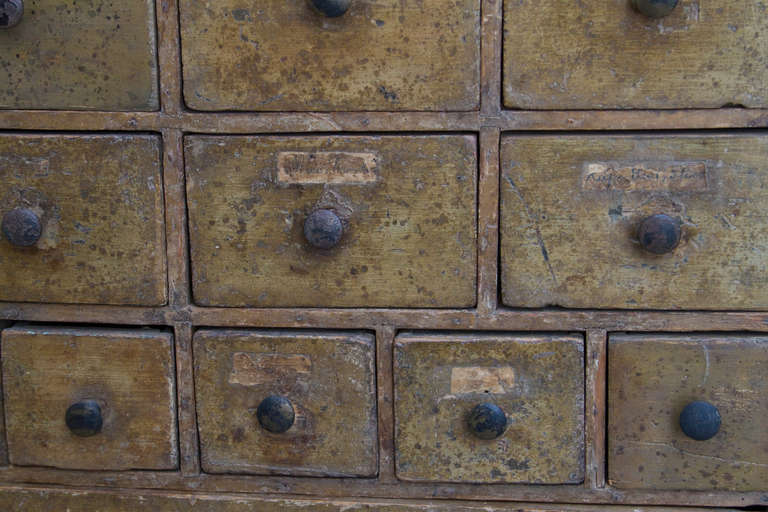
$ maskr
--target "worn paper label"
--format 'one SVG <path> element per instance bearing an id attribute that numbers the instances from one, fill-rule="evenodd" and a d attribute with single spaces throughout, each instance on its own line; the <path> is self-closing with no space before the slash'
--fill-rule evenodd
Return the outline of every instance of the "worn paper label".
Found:
<path id="1" fill-rule="evenodd" d="M 324 184 L 349 185 L 373 183 L 378 179 L 377 169 L 378 159 L 374 153 L 336 152 L 279 152 L 277 166 L 277 182 L 284 184 Z"/>
<path id="2" fill-rule="evenodd" d="M 233 354 L 232 369 L 229 378 L 229 383 L 247 386 L 255 386 L 284 379 L 294 379 L 298 375 L 311 373 L 311 361 L 308 356 L 299 354 L 253 353 L 237 352 Z"/>
<path id="3" fill-rule="evenodd" d="M 513 368 L 509 367 L 454 367 L 451 371 L 451 394 L 457 394 L 480 393 L 495 393 L 499 394 L 508 392 L 514 387 L 515 381 L 515 372 Z"/>
<path id="4" fill-rule="evenodd" d="M 664 162 L 662 163 L 586 163 L 582 181 L 582 190 L 659 191 L 704 191 L 708 189 L 708 172 L 706 162 Z"/>

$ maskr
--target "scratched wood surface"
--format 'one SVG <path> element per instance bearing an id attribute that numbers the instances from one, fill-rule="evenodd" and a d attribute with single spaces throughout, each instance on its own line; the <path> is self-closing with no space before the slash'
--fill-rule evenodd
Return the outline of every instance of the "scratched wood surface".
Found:
<path id="1" fill-rule="evenodd" d="M 436 111 L 474 111 L 479 105 L 480 0 L 355 0 L 346 14 L 337 18 L 327 18 L 314 11 L 306 0 L 266 0 L 252 7 L 237 0 L 225 0 L 214 3 L 191 0 L 180 0 L 181 30 L 185 102 L 195 110 L 344 111 Z"/>
<path id="2" fill-rule="evenodd" d="M 396 468 L 398 478 L 409 481 L 422 481 L 565 484 L 582 482 L 584 477 L 584 339 L 577 335 L 538 335 L 438 334 L 402 333 L 395 340 L 395 422 Z M 477 439 L 467 427 L 467 416 L 475 406 L 487 402 L 498 405 L 508 417 L 507 430 L 496 440 Z"/>
<path id="3" fill-rule="evenodd" d="M 3 186 L 0 196 L 0 217 L 17 208 L 32 209 L 40 218 L 43 226 L 41 239 L 33 246 L 18 248 L 0 236 L 0 300 L 51 303 L 75 303 L 160 306 L 167 302 L 163 191 L 160 158 L 162 144 L 159 137 L 147 135 L 35 135 L 5 134 L 0 137 L 0 176 Z"/>
<path id="4" fill-rule="evenodd" d="M 476 204 L 477 162 L 475 137 L 446 135 L 440 136 L 322 137 L 189 137 L 185 140 L 192 271 L 195 303 L 208 306 L 409 307 L 470 307 L 476 303 Z M 345 230 L 338 247 L 316 250 L 305 241 L 303 228 L 306 217 L 316 208 L 330 208 L 344 218 Z M 305 157 L 303 161 L 291 166 L 291 154 Z M 338 166 L 323 163 L 329 156 L 338 157 Z"/>
<path id="5" fill-rule="evenodd" d="M 768 45 L 765 38 L 768 28 L 765 4 L 760 0 L 681 0 L 670 16 L 654 20 L 634 10 L 629 0 L 590 0 L 578 2 L 504 0 L 504 104 L 508 107 L 524 109 L 620 109 L 717 108 L 731 104 L 765 108 L 768 103 Z"/>
<path id="6" fill-rule="evenodd" d="M 52 327 L 21 325 L 2 331 L 2 371 L 8 448 L 11 465 L 48 467 L 91 470 L 174 469 L 178 464 L 174 369 L 171 351 L 173 342 L 171 334 L 156 330 Z M 65 413 L 69 406 L 81 400 L 94 400 L 102 407 L 103 431 L 91 437 L 77 437 L 65 425 Z"/>
<path id="7" fill-rule="evenodd" d="M 732 134 L 711 136 L 687 135 L 580 136 L 505 137 L 502 148 L 501 213 L 501 278 L 504 303 L 511 306 L 536 307 L 555 305 L 576 308 L 680 309 L 713 310 L 763 309 L 768 306 L 768 270 L 764 256 L 768 249 L 768 191 L 764 177 L 768 160 L 768 139 L 761 134 Z M 671 253 L 659 256 L 643 251 L 637 240 L 637 230 L 642 218 L 662 212 L 682 222 L 682 243 Z"/>
<path id="8" fill-rule="evenodd" d="M 340 332 L 201 330 L 194 335 L 195 382 L 202 466 L 205 471 L 213 473 L 239 473 L 320 476 L 374 476 L 377 471 L 377 437 L 374 371 L 375 344 L 373 335 L 361 332 Z M 272 394 L 286 398 L 292 403 L 295 414 L 294 424 L 284 433 L 272 433 L 260 426 L 255 413 L 261 401 Z"/>
<path id="9" fill-rule="evenodd" d="M 24 0 L 24 12 L 21 24 L 0 33 L 0 108 L 21 109 L 98 110 L 117 111 L 145 111 L 158 109 L 158 74 L 154 0 L 68 2 L 61 0 Z"/>
<path id="10" fill-rule="evenodd" d="M 614 335 L 610 337 L 608 379 L 608 462 L 610 483 L 618 488 L 639 488 L 699 490 L 764 491 L 768 488 L 768 435 L 768 383 L 765 378 L 768 367 L 768 337 L 741 335 Z M 722 418 L 721 430 L 711 439 L 701 442 L 688 438 L 679 427 L 679 414 L 687 404 L 702 399 L 716 406 Z"/>

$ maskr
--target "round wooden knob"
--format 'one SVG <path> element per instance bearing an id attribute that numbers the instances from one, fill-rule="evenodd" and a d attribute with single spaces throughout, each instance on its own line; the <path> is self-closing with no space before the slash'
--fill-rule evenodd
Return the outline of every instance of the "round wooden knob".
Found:
<path id="1" fill-rule="evenodd" d="M 330 249 L 337 245 L 341 239 L 343 234 L 343 225 L 341 220 L 335 212 L 325 209 L 320 209 L 312 212 L 305 221 L 304 226 L 304 234 L 307 241 L 313 246 L 320 249 Z"/>
<path id="2" fill-rule="evenodd" d="M 506 429 L 507 421 L 506 415 L 501 408 L 494 404 L 488 403 L 483 403 L 475 407 L 471 412 L 468 418 L 468 426 L 475 436 L 484 440 L 490 440 L 495 439 L 502 435 Z"/>
<path id="3" fill-rule="evenodd" d="M 672 251 L 679 245 L 681 238 L 681 229 L 680 222 L 676 219 L 670 216 L 663 214 L 657 214 L 646 218 L 641 223 L 638 230 L 638 239 L 643 249 L 654 254 L 664 254 Z"/>
<path id="4" fill-rule="evenodd" d="M 11 28 L 19 24 L 22 18 L 24 9 L 23 0 L 0 0 L 0 29 L 6 29 Z"/>
<path id="5" fill-rule="evenodd" d="M 257 418 L 261 426 L 270 432 L 275 433 L 283 433 L 290 429 L 294 423 L 295 415 L 294 409 L 290 401 L 286 398 L 275 395 L 271 395 L 264 399 L 259 405 L 257 409 Z"/>
<path id="6" fill-rule="evenodd" d="M 678 3 L 678 0 L 632 0 L 633 7 L 641 13 L 651 18 L 661 18 L 667 16 L 674 10 Z"/>
<path id="7" fill-rule="evenodd" d="M 39 240 L 42 234 L 42 224 L 37 214 L 29 209 L 18 208 L 6 213 L 3 217 L 1 229 L 5 238 L 12 244 L 19 247 L 27 247 L 36 244 Z"/>
<path id="8" fill-rule="evenodd" d="M 683 410 L 680 415 L 679 422 L 681 428 L 686 435 L 695 440 L 704 441 L 712 438 L 718 433 L 721 423 L 721 416 L 716 406 L 704 401 L 696 401 L 688 404 Z"/>
<path id="9" fill-rule="evenodd" d="M 350 6 L 352 0 L 310 0 L 311 5 L 319 12 L 328 17 L 334 18 L 335 17 L 339 17 L 346 13 Z"/>
<path id="10" fill-rule="evenodd" d="M 66 424 L 70 431 L 74 434 L 81 437 L 89 437 L 98 434 L 101 430 L 103 423 L 102 415 L 100 406 L 95 401 L 89 400 L 83 400 L 72 405 L 67 409 L 65 417 Z"/>

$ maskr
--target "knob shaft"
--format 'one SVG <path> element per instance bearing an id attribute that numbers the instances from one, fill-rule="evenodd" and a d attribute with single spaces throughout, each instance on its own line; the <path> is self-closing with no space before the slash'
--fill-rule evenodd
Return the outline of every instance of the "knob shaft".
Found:
<path id="1" fill-rule="evenodd" d="M 678 0 L 632 0 L 633 7 L 641 13 L 651 18 L 661 18 L 667 16 L 674 10 L 678 3 Z"/>
<path id="2" fill-rule="evenodd" d="M 0 0 L 0 29 L 6 29 L 11 28 L 19 24 L 22 18 L 24 9 L 23 0 Z"/>
<path id="3" fill-rule="evenodd" d="M 42 224 L 37 214 L 30 209 L 18 208 L 6 213 L 3 217 L 1 228 L 4 236 L 11 244 L 21 247 L 27 247 L 36 244 L 39 240 L 42 234 Z"/>
<path id="4" fill-rule="evenodd" d="M 484 440 L 490 440 L 495 439 L 502 435 L 506 429 L 507 421 L 506 415 L 501 408 L 494 404 L 490 403 L 484 403 L 476 406 L 471 412 L 468 418 L 468 426 L 475 436 Z"/>
<path id="5" fill-rule="evenodd" d="M 680 415 L 679 422 L 681 428 L 686 435 L 695 440 L 704 441 L 712 438 L 718 433 L 721 423 L 721 416 L 716 406 L 704 401 L 695 401 L 688 404 L 683 410 Z"/>
<path id="6" fill-rule="evenodd" d="M 67 409 L 65 417 L 66 424 L 70 431 L 74 434 L 81 437 L 89 437 L 97 434 L 101 431 L 103 423 L 102 415 L 100 406 L 95 401 L 89 400 L 83 400 L 72 405 Z"/>
<path id="7" fill-rule="evenodd" d="M 678 220 L 670 216 L 663 214 L 656 214 L 644 219 L 641 223 L 638 230 L 638 239 L 643 249 L 654 254 L 664 254 L 672 251 L 679 245 L 681 238 L 681 226 Z"/>
<path id="8" fill-rule="evenodd" d="M 264 399 L 259 405 L 257 409 L 257 418 L 261 426 L 270 432 L 277 433 L 284 433 L 293 426 L 295 417 L 295 412 L 291 403 L 287 398 L 275 395 L 271 395 Z"/>
<path id="9" fill-rule="evenodd" d="M 338 244 L 342 237 L 344 228 L 341 220 L 336 213 L 331 210 L 325 209 L 320 209 L 312 212 L 305 221 L 304 226 L 304 234 L 307 241 L 313 246 L 320 249 L 329 249 L 334 247 Z"/>
<path id="10" fill-rule="evenodd" d="M 344 15 L 350 7 L 351 0 L 310 0 L 311 5 L 318 11 L 327 17 L 335 18 Z"/>

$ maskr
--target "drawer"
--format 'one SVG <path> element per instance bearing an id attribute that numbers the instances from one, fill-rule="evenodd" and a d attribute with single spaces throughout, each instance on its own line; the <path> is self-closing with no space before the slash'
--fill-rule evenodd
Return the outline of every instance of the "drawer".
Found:
<path id="1" fill-rule="evenodd" d="M 167 303 L 164 215 L 159 137 L 147 135 L 0 135 L 0 179 L 4 185 L 0 197 L 0 216 L 2 224 L 0 243 L 0 301 L 74 303 L 157 306 Z"/>
<path id="2" fill-rule="evenodd" d="M 235 0 L 222 0 L 212 4 L 195 0 L 180 0 L 184 94 L 187 105 L 196 110 L 339 111 L 477 110 L 479 103 L 480 43 L 480 0 L 452 0 L 449 8 L 443 0 L 266 0 L 254 5 Z M 348 10 L 339 16 L 330 17 L 314 9 L 311 4 L 348 4 Z"/>
<path id="3" fill-rule="evenodd" d="M 608 465 L 610 482 L 618 488 L 692 490 L 768 491 L 768 382 L 765 377 L 768 366 L 768 337 L 741 335 L 649 335 L 614 335 L 610 336 L 608 378 Z"/>
<path id="4" fill-rule="evenodd" d="M 469 307 L 475 304 L 476 262 L 476 140 L 472 136 L 213 137 L 187 137 L 185 144 L 194 302 L 204 306 L 314 307 Z"/>
<path id="5" fill-rule="evenodd" d="M 580 483 L 584 477 L 584 368 L 582 335 L 548 335 L 403 333 L 397 336 L 395 347 L 395 420 L 396 470 L 398 479 L 412 481 L 560 484 Z"/>
<path id="6" fill-rule="evenodd" d="M 768 305 L 768 270 L 764 256 L 768 250 L 768 192 L 764 178 L 768 168 L 768 136 L 735 134 L 707 136 L 674 134 L 646 136 L 527 136 L 502 139 L 501 271 L 504 304 L 532 308 L 551 305 L 579 308 L 674 309 L 718 310 L 763 309 Z"/>
<path id="7" fill-rule="evenodd" d="M 22 109 L 103 110 L 111 111 L 154 110 L 159 109 L 155 33 L 155 4 L 153 0 L 68 2 L 60 0 L 4 0 L 0 19 L 0 66 L 4 70 L 0 77 L 0 108 Z M 21 5 L 21 18 L 13 7 Z"/>
<path id="8" fill-rule="evenodd" d="M 2 331 L 2 373 L 8 450 L 11 464 L 19 466 L 49 466 L 59 468 L 89 470 L 128 470 L 132 469 L 167 470 L 176 468 L 178 463 L 175 406 L 174 366 L 171 352 L 173 343 L 171 334 L 158 330 L 29 326 L 23 325 Z"/>
<path id="9" fill-rule="evenodd" d="M 504 0 L 504 104 L 510 108 L 533 109 L 632 109 L 713 108 L 734 105 L 765 108 L 768 103 L 768 69 L 765 64 L 768 59 L 768 20 L 763 2 L 759 0 L 704 1 L 700 0 L 589 0 L 577 2 L 547 0 L 534 4 L 517 0 Z M 677 5 L 672 9 L 653 9 L 653 4 L 661 6 Z"/>
<path id="10" fill-rule="evenodd" d="M 195 384 L 202 465 L 207 473 L 236 473 L 350 477 L 371 477 L 377 475 L 377 437 L 374 360 L 375 346 L 373 334 L 357 332 L 200 330 L 194 335 Z"/>

